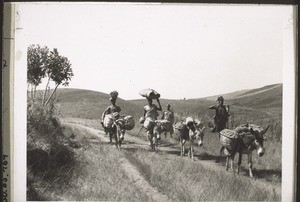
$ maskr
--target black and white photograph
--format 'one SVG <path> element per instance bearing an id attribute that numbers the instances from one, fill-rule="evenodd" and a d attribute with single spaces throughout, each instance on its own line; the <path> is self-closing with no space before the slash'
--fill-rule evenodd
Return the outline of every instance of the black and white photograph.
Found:
<path id="1" fill-rule="evenodd" d="M 14 201 L 218 201 L 294 201 L 295 113 L 295 30 L 296 24 L 295 9 L 293 5 L 170 3 L 121 3 L 95 2 L 49 3 L 28 2 L 24 3 L 13 3 L 14 27 L 14 133 L 13 148 L 15 161 L 13 165 Z"/>

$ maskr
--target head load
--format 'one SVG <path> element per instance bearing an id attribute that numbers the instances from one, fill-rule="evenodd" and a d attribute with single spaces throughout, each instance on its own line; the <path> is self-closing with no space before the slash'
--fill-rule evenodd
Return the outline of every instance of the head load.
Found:
<path id="1" fill-rule="evenodd" d="M 147 98 L 148 99 L 156 99 L 160 98 L 160 94 L 154 90 L 152 89 L 144 89 L 142 90 L 138 93 L 142 96 Z"/>
<path id="2" fill-rule="evenodd" d="M 116 91 L 112 91 L 111 93 L 110 91 L 110 96 L 111 96 L 109 100 L 112 101 L 116 101 L 118 96 L 118 92 Z"/>

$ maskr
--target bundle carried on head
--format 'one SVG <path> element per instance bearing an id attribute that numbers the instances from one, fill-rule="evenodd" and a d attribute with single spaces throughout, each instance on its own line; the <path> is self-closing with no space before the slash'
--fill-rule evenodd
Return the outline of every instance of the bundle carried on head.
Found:
<path id="1" fill-rule="evenodd" d="M 111 92 L 110 93 L 111 99 L 116 100 L 118 96 L 118 92 L 117 91 L 113 91 Z"/>
<path id="2" fill-rule="evenodd" d="M 160 94 L 154 90 L 152 89 L 144 89 L 139 92 L 140 95 L 149 99 L 156 99 L 160 98 Z"/>

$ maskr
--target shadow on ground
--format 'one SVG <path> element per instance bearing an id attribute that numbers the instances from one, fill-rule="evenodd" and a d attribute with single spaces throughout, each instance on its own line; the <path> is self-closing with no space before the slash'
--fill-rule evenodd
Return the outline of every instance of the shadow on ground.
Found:
<path id="1" fill-rule="evenodd" d="M 198 155 L 198 159 L 201 160 L 211 160 L 215 162 L 216 163 L 222 163 L 226 162 L 226 157 L 224 156 L 214 155 L 204 152 L 205 153 L 200 153 L 202 154 Z"/>

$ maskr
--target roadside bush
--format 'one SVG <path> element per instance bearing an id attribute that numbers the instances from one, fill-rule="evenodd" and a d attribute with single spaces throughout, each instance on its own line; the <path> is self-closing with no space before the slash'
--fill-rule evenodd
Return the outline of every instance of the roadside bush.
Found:
<path id="1" fill-rule="evenodd" d="M 64 184 L 68 184 L 68 180 L 72 174 L 76 162 L 75 159 L 74 153 L 66 143 L 68 140 L 63 136 L 61 124 L 55 114 L 55 109 L 53 103 L 52 103 L 44 107 L 38 98 L 36 100 L 28 102 L 27 121 L 27 194 L 27 200 L 40 200 L 41 198 L 34 190 L 37 188 L 52 182 L 60 182 Z"/>

